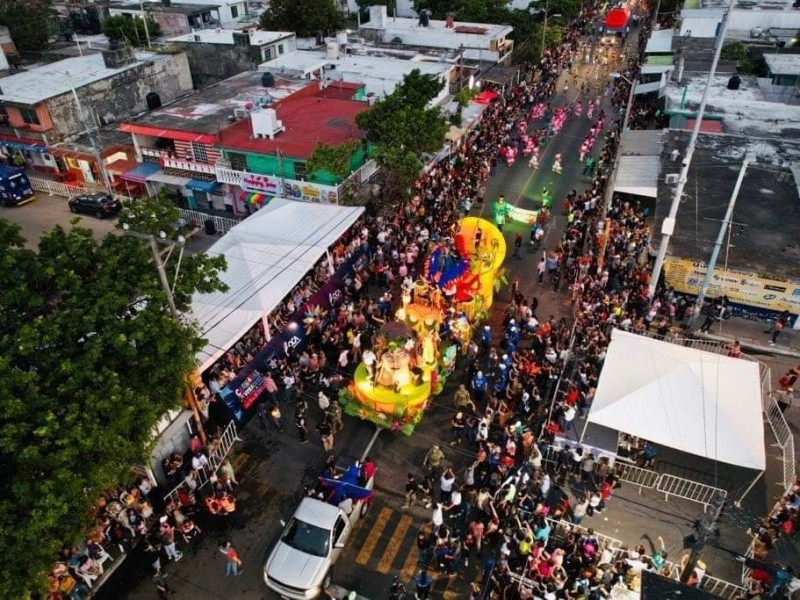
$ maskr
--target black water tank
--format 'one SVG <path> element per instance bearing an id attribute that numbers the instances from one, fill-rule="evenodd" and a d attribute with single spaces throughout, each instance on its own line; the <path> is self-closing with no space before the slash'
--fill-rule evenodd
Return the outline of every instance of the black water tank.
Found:
<path id="1" fill-rule="evenodd" d="M 155 92 L 151 92 L 146 95 L 146 103 L 149 110 L 154 110 L 160 108 L 162 105 L 159 94 Z"/>
<path id="2" fill-rule="evenodd" d="M 268 88 L 275 86 L 275 80 L 274 75 L 270 72 L 264 72 L 261 76 L 261 83 L 263 87 Z"/>
<path id="3" fill-rule="evenodd" d="M 741 82 L 741 78 L 737 75 L 733 75 L 729 80 L 727 85 L 727 89 L 732 90 L 739 90 Z"/>

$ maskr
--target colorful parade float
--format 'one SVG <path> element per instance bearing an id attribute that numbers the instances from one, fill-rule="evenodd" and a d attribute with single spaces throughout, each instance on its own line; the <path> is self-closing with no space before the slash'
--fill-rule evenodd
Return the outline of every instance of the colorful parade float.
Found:
<path id="1" fill-rule="evenodd" d="M 453 371 L 458 353 L 465 353 L 476 324 L 485 318 L 492 303 L 497 282 L 502 280 L 502 266 L 506 253 L 506 243 L 500 230 L 490 222 L 480 218 L 468 217 L 459 221 L 457 231 L 452 241 L 439 243 L 426 256 L 421 276 L 410 288 L 402 290 L 402 306 L 395 312 L 395 320 L 385 323 L 374 336 L 373 347 L 365 352 L 355 372 L 353 382 L 339 394 L 346 413 L 371 421 L 382 427 L 410 435 L 423 417 L 430 398 L 442 391 L 448 377 Z"/>

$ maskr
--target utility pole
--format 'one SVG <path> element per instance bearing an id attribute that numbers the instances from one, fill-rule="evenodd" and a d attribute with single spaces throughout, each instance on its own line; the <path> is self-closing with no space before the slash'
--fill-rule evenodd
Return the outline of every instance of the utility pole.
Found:
<path id="1" fill-rule="evenodd" d="M 688 327 L 691 329 L 703 305 L 704 300 L 712 279 L 718 257 L 727 232 L 731 228 L 733 214 L 738 195 L 740 191 L 748 165 L 751 160 L 749 156 L 744 159 L 724 217 L 708 263 L 705 276 L 695 302 L 695 308 L 688 322 Z"/>
<path id="2" fill-rule="evenodd" d="M 166 297 L 171 316 L 176 323 L 182 323 L 181 315 L 176 306 L 174 295 L 174 287 L 170 286 L 165 266 L 161 256 L 158 244 L 162 243 L 171 247 L 176 243 L 166 239 L 166 235 L 162 231 L 160 239 L 155 236 L 131 231 L 128 224 L 123 224 L 124 234 L 147 242 L 153 256 L 153 260 L 158 274 L 159 280 Z M 207 440 L 194 391 L 189 384 L 188 380 L 183 382 L 185 387 L 185 396 L 188 400 L 189 407 L 192 411 L 194 420 L 201 440 L 205 445 Z M 180 254 L 178 260 L 178 270 L 180 266 L 180 258 L 183 254 L 185 241 L 181 235 L 177 240 L 180 247 Z M 179 271 L 176 270 L 175 277 L 176 283 Z"/>
<path id="3" fill-rule="evenodd" d="M 698 111 L 688 146 L 683 161 L 678 181 L 667 218 L 663 221 L 661 229 L 662 237 L 650 279 L 648 298 L 652 301 L 656 291 L 671 237 L 674 232 L 677 213 L 688 178 L 688 174 L 697 141 L 711 86 L 715 75 L 729 22 L 735 0 L 731 0 L 723 19 L 706 85 Z"/>
<path id="4" fill-rule="evenodd" d="M 70 73 L 66 72 L 67 79 L 75 102 L 78 113 L 86 135 L 89 140 L 92 150 L 103 180 L 104 186 L 107 190 L 111 190 L 111 186 L 110 179 L 98 146 L 88 121 L 88 118 L 82 107 L 79 97 Z"/>
<path id="5" fill-rule="evenodd" d="M 149 33 L 149 29 L 147 21 L 147 14 L 144 8 L 144 1 L 142 0 L 140 3 L 140 5 L 146 38 L 147 45 L 148 49 L 151 49 L 151 41 Z"/>
<path id="6" fill-rule="evenodd" d="M 717 524 L 721 516 L 725 503 L 725 498 L 720 491 L 716 491 L 710 502 L 710 506 L 712 510 L 710 515 L 705 514 L 702 518 L 695 523 L 696 538 L 693 544 L 687 561 L 683 568 L 680 577 L 680 581 L 685 584 L 689 581 L 704 549 L 711 539 L 718 535 L 717 528 Z"/>

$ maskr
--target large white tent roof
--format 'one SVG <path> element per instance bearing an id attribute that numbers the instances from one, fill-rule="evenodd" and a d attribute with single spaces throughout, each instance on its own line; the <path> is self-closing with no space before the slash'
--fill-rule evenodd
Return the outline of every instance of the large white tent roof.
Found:
<path id="1" fill-rule="evenodd" d="M 273 199 L 270 203 L 236 226 L 208 250 L 209 256 L 224 255 L 229 269 L 220 276 L 230 289 L 226 292 L 194 295 L 192 302 L 192 314 L 208 343 L 198 356 L 201 372 L 213 363 L 260 319 L 273 311 L 335 242 L 348 230 L 363 212 L 363 207 L 346 207 L 308 203 L 283 199 Z"/>
<path id="2" fill-rule="evenodd" d="M 614 330 L 589 416 L 589 421 L 695 455 L 751 469 L 765 470 L 765 456 L 759 367 L 755 362 L 720 355 L 653 339 L 620 330 Z"/>

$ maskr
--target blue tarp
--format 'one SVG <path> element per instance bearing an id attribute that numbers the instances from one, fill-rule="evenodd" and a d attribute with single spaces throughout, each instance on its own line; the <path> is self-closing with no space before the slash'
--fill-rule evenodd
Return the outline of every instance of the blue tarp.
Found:
<path id="1" fill-rule="evenodd" d="M 190 190 L 203 192 L 208 193 L 212 192 L 218 187 L 219 183 L 215 181 L 194 180 L 194 179 L 186 183 L 185 187 Z"/>
<path id="2" fill-rule="evenodd" d="M 148 163 L 143 163 L 121 175 L 122 179 L 138 183 L 145 183 L 149 176 L 160 170 L 160 166 L 158 164 Z"/>

